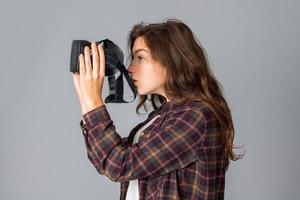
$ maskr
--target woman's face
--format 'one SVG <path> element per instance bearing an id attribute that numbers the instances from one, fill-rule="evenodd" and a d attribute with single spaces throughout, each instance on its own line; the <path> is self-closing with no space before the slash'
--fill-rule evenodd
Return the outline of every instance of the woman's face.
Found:
<path id="1" fill-rule="evenodd" d="M 163 86 L 165 79 L 166 73 L 166 69 L 159 63 L 153 60 L 150 51 L 146 45 L 143 37 L 138 37 L 135 41 L 132 51 L 133 57 L 128 69 L 129 72 L 132 73 L 132 78 L 137 88 L 137 92 L 141 95 L 152 94 L 158 94 L 166 97 Z"/>

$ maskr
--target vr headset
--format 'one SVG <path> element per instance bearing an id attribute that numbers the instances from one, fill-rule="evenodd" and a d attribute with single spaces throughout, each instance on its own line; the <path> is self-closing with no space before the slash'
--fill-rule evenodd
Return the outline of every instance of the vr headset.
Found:
<path id="1" fill-rule="evenodd" d="M 129 103 L 135 100 L 137 93 L 136 89 L 131 78 L 128 73 L 123 63 L 124 58 L 122 50 L 118 46 L 108 39 L 104 39 L 96 42 L 97 45 L 103 42 L 103 46 L 105 57 L 105 76 L 108 76 L 109 90 L 109 95 L 105 99 L 105 103 Z M 71 53 L 70 68 L 70 72 L 79 74 L 79 61 L 78 56 L 79 58 L 80 53 L 84 53 L 84 47 L 87 46 L 91 47 L 91 42 L 84 40 L 73 40 L 72 43 Z M 134 99 L 128 102 L 123 99 L 123 75 L 124 75 L 134 95 Z M 115 75 L 119 70 L 120 74 L 116 79 Z M 92 61 L 92 55 L 91 58 Z"/>

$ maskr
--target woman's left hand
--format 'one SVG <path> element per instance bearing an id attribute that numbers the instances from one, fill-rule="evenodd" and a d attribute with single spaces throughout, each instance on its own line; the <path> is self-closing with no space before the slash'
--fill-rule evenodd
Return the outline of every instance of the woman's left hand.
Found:
<path id="1" fill-rule="evenodd" d="M 87 45 L 84 49 L 84 55 L 82 54 L 79 55 L 80 70 L 79 74 L 73 74 L 73 78 L 76 91 L 79 98 L 82 109 L 82 115 L 100 106 L 104 105 L 102 98 L 103 85 L 105 76 L 105 59 L 103 47 L 99 43 L 98 47 L 95 42 L 92 42 L 91 47 L 91 51 Z M 91 62 L 90 55 L 92 55 L 92 60 Z"/>

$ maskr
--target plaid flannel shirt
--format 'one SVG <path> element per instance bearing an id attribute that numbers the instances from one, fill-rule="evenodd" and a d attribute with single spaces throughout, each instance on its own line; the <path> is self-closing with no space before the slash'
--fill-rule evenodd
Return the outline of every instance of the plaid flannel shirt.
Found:
<path id="1" fill-rule="evenodd" d="M 89 159 L 99 173 L 106 176 L 111 180 L 115 182 L 120 182 L 120 200 L 125 200 L 127 189 L 129 184 L 129 180 L 138 179 L 139 195 L 139 199 L 166 200 L 181 200 L 185 199 L 192 200 L 215 200 L 224 199 L 225 177 L 225 158 L 222 152 L 221 145 L 221 137 L 220 128 L 211 110 L 204 104 L 199 101 L 192 101 L 182 105 L 178 105 L 171 102 L 165 102 L 162 106 L 148 114 L 148 118 L 143 122 L 134 127 L 128 137 L 122 137 L 118 134 L 105 105 L 96 108 L 83 115 L 84 123 L 81 119 L 80 124 L 83 134 L 87 151 L 87 155 Z M 161 116 L 143 131 L 139 138 L 138 143 L 132 144 L 134 136 L 138 129 L 144 125 L 154 117 L 158 112 Z"/>

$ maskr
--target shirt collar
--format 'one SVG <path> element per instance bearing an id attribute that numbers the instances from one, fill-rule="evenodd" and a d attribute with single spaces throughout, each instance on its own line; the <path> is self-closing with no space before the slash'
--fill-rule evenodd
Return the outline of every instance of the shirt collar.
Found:
<path id="1" fill-rule="evenodd" d="M 170 101 L 167 102 L 166 100 L 165 103 L 164 101 L 158 109 L 161 114 L 164 113 L 166 113 L 172 110 L 174 106 L 174 102 Z"/>

